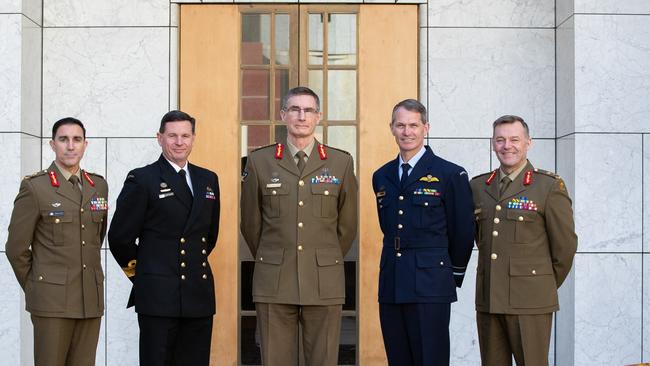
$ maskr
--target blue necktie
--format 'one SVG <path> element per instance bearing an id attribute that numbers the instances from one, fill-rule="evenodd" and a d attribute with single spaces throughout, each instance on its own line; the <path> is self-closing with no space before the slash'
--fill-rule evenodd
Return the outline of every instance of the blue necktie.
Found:
<path id="1" fill-rule="evenodd" d="M 410 168 L 410 167 L 409 163 L 404 163 L 401 165 L 402 171 L 402 173 L 400 181 L 400 187 L 403 188 L 405 187 L 408 176 L 408 172 Z"/>

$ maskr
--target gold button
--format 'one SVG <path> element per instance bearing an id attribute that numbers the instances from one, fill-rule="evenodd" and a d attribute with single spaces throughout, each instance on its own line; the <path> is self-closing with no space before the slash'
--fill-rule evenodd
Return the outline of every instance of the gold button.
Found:
<path id="1" fill-rule="evenodd" d="M 86 265 L 84 263 L 82 266 L 83 269 L 86 269 Z"/>
<path id="2" fill-rule="evenodd" d="M 397 228 L 398 226 L 398 229 L 402 229 L 403 227 L 403 225 L 402 224 L 398 224 Z"/>
<path id="3" fill-rule="evenodd" d="M 499 257 L 498 256 L 496 253 L 492 253 L 491 255 L 491 259 L 494 260 L 495 260 Z"/>
<path id="4" fill-rule="evenodd" d="M 180 241 L 180 243 L 184 243 L 187 241 L 183 238 L 181 238 Z"/>
<path id="5" fill-rule="evenodd" d="M 81 242 L 84 247 L 86 244 L 85 240 L 81 240 L 83 241 Z"/>
<path id="6" fill-rule="evenodd" d="M 500 220 L 499 218 L 494 218 L 494 222 L 495 224 L 499 224 Z"/>
<path id="7" fill-rule="evenodd" d="M 103 218 L 102 219 L 101 217 L 100 222 L 103 222 Z"/>
<path id="8" fill-rule="evenodd" d="M 185 275 L 181 275 L 181 279 L 184 280 L 186 279 L 186 276 Z"/>
<path id="9" fill-rule="evenodd" d="M 181 255 L 185 255 L 186 254 L 185 250 L 181 250 L 180 253 Z"/>
<path id="10" fill-rule="evenodd" d="M 398 198 L 400 201 L 404 199 L 404 197 L 400 195 Z"/>
<path id="11" fill-rule="evenodd" d="M 501 206 L 500 205 L 496 205 L 496 207 L 495 207 L 497 211 L 500 211 L 501 210 Z"/>
<path id="12" fill-rule="evenodd" d="M 186 263 L 185 262 L 181 262 L 181 267 L 184 268 L 186 267 Z"/>
<path id="13" fill-rule="evenodd" d="M 275 190 L 273 190 L 272 193 L 272 195 L 277 195 L 277 191 Z"/>
<path id="14" fill-rule="evenodd" d="M 204 244 L 206 242 L 206 238 L 204 237 L 202 237 L 201 240 Z"/>
<path id="15" fill-rule="evenodd" d="M 298 225 L 299 228 L 302 228 L 304 226 L 302 222 L 299 222 Z"/>
<path id="16" fill-rule="evenodd" d="M 304 184 L 305 184 L 303 180 L 301 180 L 298 182 L 299 186 L 304 186 Z"/>
<path id="17" fill-rule="evenodd" d="M 518 219 L 518 221 L 524 221 L 524 220 L 523 216 L 519 216 Z"/>
<path id="18" fill-rule="evenodd" d="M 497 232 L 496 230 L 492 232 L 492 236 L 495 237 L 497 237 L 499 233 L 498 234 L 498 230 Z"/>
<path id="19" fill-rule="evenodd" d="M 60 219 L 58 218 L 56 218 L 55 221 L 56 224 L 60 223 Z"/>
<path id="20" fill-rule="evenodd" d="M 202 251 L 202 254 L 206 255 L 207 253 L 207 252 L 204 248 Z"/>
<path id="21" fill-rule="evenodd" d="M 41 281 L 43 280 L 43 276 L 42 275 L 38 277 L 38 280 Z"/>
<path id="22" fill-rule="evenodd" d="M 302 245 L 298 245 L 297 248 L 298 251 L 302 251 L 303 250 L 303 246 Z"/>
<path id="23" fill-rule="evenodd" d="M 299 201 L 298 204 L 300 207 L 304 206 L 304 202 L 303 201 Z"/>
<path id="24" fill-rule="evenodd" d="M 327 190 L 325 190 L 324 193 L 324 195 L 327 195 L 325 196 L 329 195 L 329 191 Z"/>
<path id="25" fill-rule="evenodd" d="M 398 257 L 401 257 L 402 255 L 403 254 L 399 252 L 395 255 Z"/>
<path id="26" fill-rule="evenodd" d="M 429 203 L 428 202 L 424 202 L 424 206 L 428 206 Z"/>
<path id="27" fill-rule="evenodd" d="M 82 209 L 81 207 L 80 212 L 83 213 L 84 211 L 83 207 Z"/>
<path id="28" fill-rule="evenodd" d="M 533 276 L 534 275 L 536 275 L 536 271 L 534 268 L 532 271 Z"/>
<path id="29" fill-rule="evenodd" d="M 85 229 L 85 225 L 83 223 L 81 226 L 82 231 L 83 230 Z"/>
<path id="30" fill-rule="evenodd" d="M 202 265 L 203 267 L 207 267 L 207 263 L 205 262 L 203 262 Z"/>
<path id="31" fill-rule="evenodd" d="M 203 274 L 202 277 L 203 279 L 207 279 L 208 278 L 207 274 Z"/>
<path id="32" fill-rule="evenodd" d="M 340 262 L 337 260 L 335 260 L 335 264 L 338 264 Z"/>
<path id="33" fill-rule="evenodd" d="M 399 210 L 398 213 L 399 215 L 403 215 L 403 210 Z"/>

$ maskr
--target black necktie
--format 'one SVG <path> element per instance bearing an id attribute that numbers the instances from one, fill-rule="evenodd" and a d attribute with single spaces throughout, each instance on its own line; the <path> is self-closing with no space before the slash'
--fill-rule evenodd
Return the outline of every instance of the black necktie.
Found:
<path id="1" fill-rule="evenodd" d="M 408 177 L 408 172 L 410 168 L 410 166 L 408 163 L 404 163 L 401 165 L 402 171 L 402 173 L 400 181 L 400 187 L 403 188 L 404 188 L 405 185 Z"/>
<path id="2" fill-rule="evenodd" d="M 78 194 L 78 198 L 80 202 L 81 201 L 82 195 L 81 188 L 80 190 L 79 183 L 80 183 L 78 178 L 76 175 L 72 175 L 69 179 L 70 182 L 73 186 L 73 190 Z"/>
<path id="3" fill-rule="evenodd" d="M 192 191 L 191 190 L 186 179 L 186 171 L 183 169 L 181 169 L 178 173 L 180 176 L 183 182 L 183 184 L 186 189 L 187 194 L 191 197 L 193 197 Z"/>
<path id="4" fill-rule="evenodd" d="M 297 158 L 298 156 L 297 166 L 300 172 L 301 173 L 302 173 L 306 164 L 305 160 L 306 154 L 305 152 L 301 150 L 296 153 Z"/>

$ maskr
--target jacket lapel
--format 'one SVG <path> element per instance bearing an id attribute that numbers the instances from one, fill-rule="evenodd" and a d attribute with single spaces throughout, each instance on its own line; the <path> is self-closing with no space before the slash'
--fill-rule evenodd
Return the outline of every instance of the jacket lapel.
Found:
<path id="1" fill-rule="evenodd" d="M 399 160 L 399 155 L 397 158 L 390 162 L 388 166 L 387 167 L 387 178 L 389 182 L 399 189 L 399 178 L 398 174 Z"/>
<path id="2" fill-rule="evenodd" d="M 184 186 L 180 185 L 187 183 L 181 179 L 180 175 L 177 174 L 174 169 L 165 158 L 161 155 L 158 162 L 160 167 L 161 173 L 161 180 L 167 184 L 174 194 L 176 199 L 180 200 L 183 205 L 185 205 L 188 210 L 192 210 L 191 209 L 193 198 L 189 194 Z"/>
<path id="3" fill-rule="evenodd" d="M 48 172 L 52 171 L 56 174 L 56 178 L 60 184 L 56 189 L 57 194 L 61 195 L 79 205 L 79 197 L 77 192 L 75 192 L 71 183 L 65 179 L 63 175 L 53 161 L 48 170 Z"/>
<path id="4" fill-rule="evenodd" d="M 321 160 L 318 151 L 318 146 L 321 144 L 315 139 L 314 146 L 311 152 L 301 176 L 304 177 L 309 175 L 320 168 L 326 164 L 326 160 Z"/>
<path id="5" fill-rule="evenodd" d="M 290 173 L 296 176 L 300 176 L 300 173 L 298 169 L 294 159 L 291 155 L 288 148 L 286 148 L 286 142 L 285 144 L 285 148 L 284 153 L 281 159 L 274 159 L 279 162 L 278 163 L 279 166 L 286 170 Z"/>
<path id="6" fill-rule="evenodd" d="M 203 205 L 205 201 L 206 187 L 206 183 L 203 178 L 199 173 L 195 166 L 188 163 L 188 167 L 190 172 L 190 178 L 192 182 L 193 192 L 193 201 L 191 211 L 185 227 L 184 231 L 188 231 L 188 226 L 196 221 L 195 219 L 201 211 Z"/>
<path id="7" fill-rule="evenodd" d="M 422 177 L 427 175 L 430 170 L 430 166 L 432 162 L 434 155 L 429 146 L 425 146 L 425 150 L 426 150 L 424 154 L 412 169 L 410 173 L 407 178 L 406 185 L 405 183 L 404 190 L 406 190 L 411 185 L 416 182 Z"/>
<path id="8" fill-rule="evenodd" d="M 519 174 L 516 179 L 512 182 L 510 184 L 507 188 L 502 196 L 501 196 L 499 201 L 503 201 L 508 199 L 519 194 L 528 188 L 523 184 L 523 180 L 525 175 L 527 171 L 534 169 L 532 165 L 529 161 L 524 168 Z M 492 183 L 498 186 L 498 182 L 496 181 Z"/>

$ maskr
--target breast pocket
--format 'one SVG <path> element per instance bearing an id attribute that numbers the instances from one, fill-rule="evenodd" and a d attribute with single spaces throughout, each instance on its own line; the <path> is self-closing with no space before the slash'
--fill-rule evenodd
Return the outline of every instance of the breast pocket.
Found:
<path id="1" fill-rule="evenodd" d="M 412 203 L 416 211 L 416 219 L 414 224 L 418 228 L 426 229 L 427 228 L 433 229 L 433 227 L 440 216 L 441 202 L 440 198 L 438 197 L 426 195 L 413 195 L 412 199 Z"/>
<path id="2" fill-rule="evenodd" d="M 507 219 L 515 222 L 515 234 L 514 241 L 518 243 L 530 243 L 544 234 L 545 228 L 542 216 L 536 211 L 530 211 L 511 209 L 507 211 Z"/>
<path id="3" fill-rule="evenodd" d="M 313 215 L 316 217 L 332 218 L 337 216 L 338 210 L 339 185 L 331 184 L 311 184 Z"/>
<path id="4" fill-rule="evenodd" d="M 71 224 L 73 220 L 72 216 L 68 214 L 64 214 L 60 216 L 54 216 L 49 212 L 43 212 L 41 216 L 42 221 L 45 227 L 44 232 L 45 236 L 49 236 L 51 241 L 52 242 L 48 243 L 56 246 L 63 246 L 65 243 L 65 231 L 70 229 Z"/>
<path id="5" fill-rule="evenodd" d="M 274 218 L 285 216 L 288 210 L 288 196 L 289 192 L 288 187 L 278 187 L 276 188 L 264 188 L 262 192 L 263 196 L 262 205 L 264 216 Z"/>

